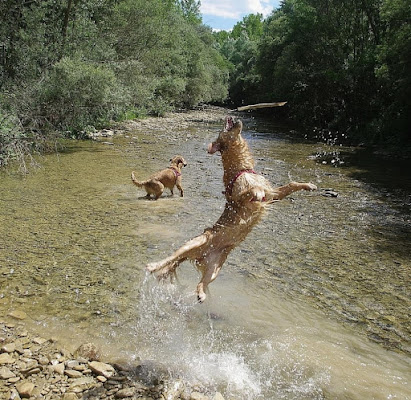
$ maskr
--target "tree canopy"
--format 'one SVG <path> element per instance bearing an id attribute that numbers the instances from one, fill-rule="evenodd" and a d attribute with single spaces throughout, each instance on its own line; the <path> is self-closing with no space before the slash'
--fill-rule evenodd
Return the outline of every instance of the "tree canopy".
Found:
<path id="1" fill-rule="evenodd" d="M 283 0 L 279 8 L 263 21 L 260 15 L 248 15 L 229 32 L 215 34 L 221 53 L 231 62 L 229 100 L 236 105 L 287 100 L 286 117 L 297 122 L 320 137 L 323 132 L 333 132 L 336 136 L 347 138 L 350 143 L 402 143 L 410 141 L 411 95 L 411 74 L 411 3 L 406 0 L 365 0 L 360 2 L 351 0 Z"/>
<path id="2" fill-rule="evenodd" d="M 100 127 L 112 120 L 118 120 L 151 114 L 159 115 L 178 107 L 191 107 L 208 102 L 223 102 L 227 96 L 228 80 L 228 65 L 215 46 L 215 40 L 210 29 L 202 24 L 199 8 L 200 2 L 193 0 L 59 0 L 5 0 L 0 3 L 1 21 L 0 32 L 0 165 L 6 163 L 10 154 L 3 150 L 13 148 L 12 144 L 19 140 L 34 143 L 52 131 L 66 132 L 71 136 L 78 136 L 89 126 Z"/>
<path id="3" fill-rule="evenodd" d="M 166 111 L 206 103 L 241 105 L 265 102 L 288 101 L 280 114 L 289 121 L 293 121 L 319 137 L 325 132 L 348 139 L 349 143 L 402 144 L 410 142 L 411 94 L 411 3 L 407 0 L 285 0 L 265 20 L 261 14 L 249 14 L 237 23 L 231 31 L 214 32 L 202 23 L 199 0 L 20 0 L 3 0 L 0 4 L 2 19 L 0 26 L 0 166 L 5 164 L 15 154 L 41 142 L 51 132 L 63 132 L 71 136 L 79 136 L 91 126 L 100 127 L 112 121 L 152 114 L 163 115 Z"/>

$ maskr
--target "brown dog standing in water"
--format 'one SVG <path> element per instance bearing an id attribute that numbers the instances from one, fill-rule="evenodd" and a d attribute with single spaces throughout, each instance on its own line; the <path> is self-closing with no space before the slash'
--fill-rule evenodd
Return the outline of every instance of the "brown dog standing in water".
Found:
<path id="1" fill-rule="evenodd" d="M 132 181 L 136 186 L 144 188 L 147 194 L 146 197 L 149 198 L 153 194 L 156 201 L 162 194 L 165 188 L 170 189 L 172 196 L 174 185 L 178 188 L 182 198 L 184 193 L 181 183 L 182 179 L 181 174 L 181 170 L 184 165 L 184 168 L 187 164 L 182 156 L 179 155 L 174 157 L 170 160 L 171 164 L 168 168 L 158 172 L 152 175 L 148 180 L 139 182 L 136 178 L 133 170 L 131 177 Z"/>
<path id="2" fill-rule="evenodd" d="M 284 186 L 273 188 L 268 180 L 254 172 L 254 161 L 247 144 L 241 134 L 243 123 L 239 120 L 234 123 L 233 117 L 227 117 L 224 129 L 219 135 L 216 141 L 209 145 L 208 152 L 213 155 L 217 151 L 221 153 L 224 170 L 223 180 L 225 187 L 226 204 L 223 213 L 213 227 L 205 229 L 204 233 L 188 241 L 172 255 L 158 262 L 148 264 L 146 268 L 160 278 L 173 277 L 179 264 L 186 260 L 192 260 L 203 275 L 197 287 L 197 295 L 199 302 L 203 302 L 206 297 L 205 291 L 207 287 L 217 276 L 228 255 L 240 242 L 244 240 L 253 227 L 259 222 L 265 210 L 267 205 L 279 200 L 296 191 L 303 190 L 315 190 L 316 186 L 311 183 L 304 183 L 292 182 Z"/>

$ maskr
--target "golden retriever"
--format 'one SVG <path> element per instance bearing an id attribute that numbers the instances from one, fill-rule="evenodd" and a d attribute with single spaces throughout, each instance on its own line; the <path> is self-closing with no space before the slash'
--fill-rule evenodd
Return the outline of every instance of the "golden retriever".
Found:
<path id="1" fill-rule="evenodd" d="M 162 194 L 165 188 L 170 189 L 172 196 L 174 185 L 178 188 L 182 197 L 185 195 L 181 184 L 182 180 L 181 171 L 183 166 L 187 166 L 186 162 L 182 156 L 178 155 L 171 159 L 171 164 L 168 168 L 154 174 L 148 179 L 144 181 L 138 181 L 133 170 L 131 176 L 132 181 L 136 186 L 144 188 L 147 194 L 146 197 L 149 198 L 153 194 L 156 201 Z"/>
<path id="2" fill-rule="evenodd" d="M 178 265 L 187 259 L 193 261 L 203 275 L 196 289 L 198 301 L 203 302 L 206 297 L 205 292 L 208 286 L 217 276 L 228 255 L 249 233 L 260 220 L 268 204 L 282 199 L 293 192 L 301 190 L 315 190 L 316 186 L 311 183 L 304 183 L 292 182 L 284 186 L 273 188 L 268 180 L 254 171 L 254 161 L 247 143 L 242 136 L 242 123 L 239 119 L 236 123 L 232 117 L 226 117 L 225 126 L 216 140 L 207 147 L 209 155 L 220 151 L 224 170 L 223 182 L 224 180 L 226 202 L 224 211 L 218 220 L 212 227 L 205 229 L 203 233 L 187 242 L 170 256 L 158 262 L 151 263 L 146 266 L 147 270 L 156 274 L 159 279 L 168 277 L 173 278 Z"/>

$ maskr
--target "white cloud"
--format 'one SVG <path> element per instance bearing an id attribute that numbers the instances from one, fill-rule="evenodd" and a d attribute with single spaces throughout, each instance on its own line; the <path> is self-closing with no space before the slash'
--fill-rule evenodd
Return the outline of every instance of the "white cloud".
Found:
<path id="1" fill-rule="evenodd" d="M 248 7 L 253 14 L 259 13 L 263 14 L 264 17 L 271 13 L 272 9 L 273 11 L 273 7 L 268 0 L 248 0 L 247 3 Z"/>
<path id="2" fill-rule="evenodd" d="M 278 4 L 280 1 L 266 0 L 201 0 L 201 10 L 202 14 L 212 15 L 226 18 L 241 19 L 241 15 L 246 15 L 252 13 L 262 13 L 265 17 L 273 11 L 274 3 Z"/>
<path id="3" fill-rule="evenodd" d="M 228 0 L 222 1 L 224 0 L 201 0 L 201 10 L 202 14 L 212 15 L 220 17 L 238 19 L 243 13 L 242 7 L 238 7 L 245 1 Z"/>

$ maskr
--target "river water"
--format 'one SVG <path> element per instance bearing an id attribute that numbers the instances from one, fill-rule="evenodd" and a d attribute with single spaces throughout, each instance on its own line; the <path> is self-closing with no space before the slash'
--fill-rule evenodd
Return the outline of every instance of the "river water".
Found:
<path id="1" fill-rule="evenodd" d="M 190 127 L 167 129 L 160 127 L 141 128 L 103 141 L 68 142 L 63 152 L 40 158 L 41 166 L 26 177 L 7 171 L 0 174 L 0 313 L 5 319 L 10 311 L 19 310 L 29 315 L 24 324 L 44 335 L 57 336 L 69 349 L 89 340 L 99 345 L 106 359 L 137 363 L 143 359 L 166 365 L 171 375 L 213 391 L 219 390 L 226 399 L 411 399 L 410 326 L 410 204 L 411 184 L 407 168 L 354 149 L 292 139 L 284 128 L 246 117 L 244 135 L 249 142 L 257 162 L 256 169 L 277 186 L 293 180 L 314 182 L 320 189 L 316 192 L 298 192 L 274 205 L 245 241 L 231 253 L 218 278 L 212 283 L 205 304 L 196 304 L 194 291 L 200 274 L 187 262 L 179 267 L 177 283 L 160 284 L 144 270 L 145 263 L 161 259 L 217 220 L 224 207 L 221 158 L 206 154 L 207 144 L 217 136 L 221 124 L 193 123 Z M 143 191 L 130 184 L 131 169 L 142 179 L 168 164 L 168 159 L 181 153 L 189 163 L 183 171 L 184 198 L 167 194 L 157 201 L 145 200 Z"/>

